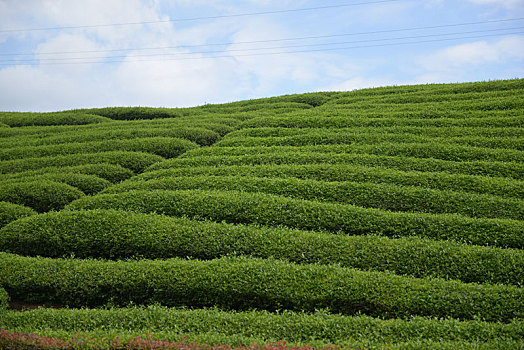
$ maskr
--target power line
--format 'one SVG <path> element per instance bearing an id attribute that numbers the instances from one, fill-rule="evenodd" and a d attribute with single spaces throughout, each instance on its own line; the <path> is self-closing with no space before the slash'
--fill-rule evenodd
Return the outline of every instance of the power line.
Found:
<path id="1" fill-rule="evenodd" d="M 105 61 L 66 62 L 46 62 L 40 64 L 42 65 L 63 65 L 107 63 L 120 63 L 125 62 L 129 63 L 138 62 L 168 61 L 198 60 L 202 59 L 233 58 L 255 56 L 267 56 L 287 54 L 298 53 L 306 53 L 330 51 L 340 51 L 363 48 L 381 47 L 403 45 L 408 45 L 426 43 L 449 41 L 454 40 L 471 39 L 507 35 L 524 34 L 524 31 L 515 32 L 500 34 L 491 34 L 453 38 L 433 39 L 429 40 L 415 41 L 399 43 L 390 43 L 367 45 L 353 46 L 349 47 L 335 48 L 313 49 L 306 50 L 286 51 L 267 53 L 257 53 L 233 55 L 209 56 L 179 58 L 157 59 L 134 60 L 128 61 L 123 60 Z"/>
<path id="2" fill-rule="evenodd" d="M 211 46 L 225 46 L 249 44 L 275 42 L 292 41 L 329 38 L 349 36 L 367 35 L 376 34 L 409 31 L 455 27 L 506 22 L 524 20 L 524 16 L 520 18 L 500 19 L 475 22 L 458 23 L 433 26 L 413 27 L 397 29 L 349 33 L 326 35 L 310 36 L 286 38 L 248 41 L 237 42 L 215 43 L 192 45 L 181 45 L 175 46 L 153 47 L 131 48 L 96 50 L 66 51 L 43 52 L 37 53 L 41 55 L 64 54 L 96 53 L 107 52 L 130 51 L 156 50 L 167 49 L 176 49 L 191 48 Z M 0 56 L 26 56 L 33 55 L 36 53 L 0 53 Z"/>
<path id="3" fill-rule="evenodd" d="M 265 50 L 286 49 L 338 45 L 372 42 L 400 40 L 425 38 L 458 35 L 481 33 L 524 29 L 524 27 L 513 27 L 511 28 L 493 29 L 451 33 L 431 34 L 377 39 L 369 39 L 363 40 L 323 43 L 299 45 L 290 45 L 282 46 L 264 47 L 215 51 L 201 51 L 193 52 L 171 53 L 142 54 L 134 55 L 105 56 L 91 57 L 52 58 L 34 59 L 10 60 L 0 60 L 0 63 L 15 62 L 55 61 L 68 61 L 92 59 L 113 59 L 118 58 L 141 57 L 173 56 L 203 54 L 212 54 L 236 52 L 257 51 Z"/>
<path id="4" fill-rule="evenodd" d="M 222 15 L 187 18 L 182 18 L 166 20 L 118 23 L 107 24 L 85 25 L 74 26 L 52 27 L 25 29 L 14 29 L 0 30 L 0 33 L 15 32 L 43 31 L 50 30 L 73 29 L 89 28 L 132 25 L 153 24 L 165 23 L 180 22 L 215 19 L 253 16 L 297 12 L 330 9 L 366 5 L 386 3 L 405 1 L 403 0 L 379 0 L 375 1 L 371 1 L 345 4 L 321 6 L 302 8 L 257 12 L 233 14 L 229 15 Z"/>

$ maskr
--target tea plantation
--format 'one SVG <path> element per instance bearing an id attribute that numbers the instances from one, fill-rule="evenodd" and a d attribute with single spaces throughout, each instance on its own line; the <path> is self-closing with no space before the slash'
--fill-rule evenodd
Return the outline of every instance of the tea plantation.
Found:
<path id="1" fill-rule="evenodd" d="M 520 349 L 524 347 L 524 79 L 473 83 L 420 85 L 294 95 L 190 108 L 100 108 L 47 113 L 0 112 L 0 349 L 182 349 L 211 348 L 264 348 L 435 349 Z"/>

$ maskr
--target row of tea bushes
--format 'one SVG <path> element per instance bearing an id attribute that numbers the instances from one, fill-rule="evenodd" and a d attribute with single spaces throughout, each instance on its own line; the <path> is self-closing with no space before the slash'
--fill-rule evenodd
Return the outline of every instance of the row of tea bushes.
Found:
<path id="1" fill-rule="evenodd" d="M 201 152 L 191 151 L 175 159 L 170 159 L 147 168 L 148 171 L 181 167 L 224 166 L 244 165 L 248 166 L 261 165 L 277 165 L 281 164 L 294 165 L 309 165 L 313 164 L 332 165 L 354 165 L 371 167 L 375 166 L 403 171 L 436 172 L 442 172 L 450 174 L 455 174 L 496 177 L 505 177 L 520 181 L 524 180 L 524 165 L 520 163 L 485 161 L 450 161 L 431 158 L 419 158 L 396 156 L 387 156 L 376 154 L 354 154 L 318 152 L 304 150 L 300 148 L 284 147 L 280 149 L 273 147 L 264 148 L 258 147 L 215 147 Z"/>
<path id="2" fill-rule="evenodd" d="M 29 216 L 38 214 L 34 210 L 28 207 L 17 204 L 1 201 L 0 202 L 0 228 L 4 227 L 4 226 L 13 221 Z"/>
<path id="3" fill-rule="evenodd" d="M 28 158 L 5 161 L 0 162 L 0 174 L 8 174 L 51 167 L 58 167 L 81 166 L 88 164 L 106 163 L 119 165 L 136 173 L 142 172 L 148 167 L 157 162 L 162 162 L 164 158 L 157 155 L 141 152 L 109 151 L 110 152 L 83 153 L 55 156 L 32 158 Z"/>
<path id="4" fill-rule="evenodd" d="M 177 342 L 187 335 L 187 341 L 198 341 L 210 344 L 249 344 L 286 339 L 288 344 L 305 344 L 321 347 L 330 344 L 353 348 L 381 348 L 396 349 L 395 344 L 407 343 L 404 349 L 413 348 L 425 348 L 440 349 L 443 342 L 444 349 L 469 348 L 463 344 L 472 344 L 474 349 L 508 349 L 522 344 L 524 325 L 522 321 L 515 321 L 507 324 L 497 323 L 489 323 L 478 320 L 461 321 L 450 319 L 441 319 L 418 317 L 406 319 L 384 320 L 363 315 L 351 316 L 329 314 L 323 310 L 310 313 L 284 311 L 278 314 L 261 311 L 230 312 L 213 309 L 182 310 L 159 306 L 135 307 L 126 308 L 98 309 L 39 309 L 20 312 L 11 311 L 0 314 L 0 323 L 6 328 L 21 331 L 36 332 L 41 335 L 54 336 L 61 331 L 66 339 L 78 332 L 87 333 L 90 338 L 97 338 L 104 335 L 124 340 L 131 338 L 138 333 L 146 339 L 150 333 L 153 339 L 166 339 Z M 447 342 L 451 346 L 445 348 Z"/>
<path id="5" fill-rule="evenodd" d="M 46 180 L 32 180 L 24 182 L 7 182 L 1 183 L 0 192 L 0 201 L 23 205 L 31 208 L 39 212 L 43 212 L 51 210 L 57 210 L 61 209 L 66 205 L 75 200 L 85 196 L 83 192 L 77 188 L 64 183 L 60 183 Z"/>
<path id="6" fill-rule="evenodd" d="M 0 185 L 7 184 L 12 184 L 20 182 L 33 182 L 48 181 L 66 184 L 77 188 L 87 195 L 93 195 L 112 185 L 110 181 L 99 177 L 95 175 L 90 175 L 78 173 L 69 173 L 65 171 L 52 173 L 47 173 L 40 175 L 32 175 L 16 177 L 17 178 L 6 179 L 6 181 L 0 181 Z"/>
<path id="7" fill-rule="evenodd" d="M 75 143 L 109 140 L 113 140 L 154 137 L 169 137 L 188 140 L 204 146 L 208 146 L 216 142 L 220 139 L 220 135 L 214 131 L 202 128 L 192 127 L 171 127 L 167 126 L 138 128 L 123 128 L 112 126 L 104 129 L 100 128 L 95 130 L 89 129 L 80 131 L 66 132 L 45 136 L 41 135 L 29 135 L 22 137 L 17 136 L 0 138 L 0 147 L 4 148 L 53 145 L 68 143 Z"/>
<path id="8" fill-rule="evenodd" d="M 383 126 L 363 127 L 359 126 L 347 127 L 343 127 L 339 126 L 335 127 L 320 126 L 310 127 L 306 126 L 296 127 L 266 127 L 262 126 L 252 127 L 248 127 L 244 125 L 241 129 L 231 132 L 228 137 L 248 136 L 251 137 L 277 137 L 305 135 L 315 132 L 325 133 L 335 135 L 342 133 L 348 133 L 356 135 L 364 135 L 371 136 L 374 132 L 381 135 L 396 134 L 423 136 L 430 138 L 435 138 L 474 137 L 490 139 L 505 138 L 519 138 L 524 136 L 524 131 L 518 127 L 459 127 L 415 126 L 411 125 L 405 126 Z"/>
<path id="9" fill-rule="evenodd" d="M 155 180 L 173 177 L 218 176 L 248 176 L 284 179 L 291 178 L 306 179 L 331 182 L 336 181 L 366 182 L 380 184 L 392 184 L 402 186 L 411 186 L 427 188 L 445 191 L 456 191 L 481 194 L 486 194 L 509 198 L 524 198 L 524 182 L 509 178 L 495 177 L 486 177 L 475 175 L 452 174 L 441 172 L 428 172 L 406 171 L 377 167 L 370 167 L 347 164 L 268 164 L 264 165 L 249 165 L 177 167 L 146 172 L 135 177 L 130 181 L 142 181 Z"/>
<path id="10" fill-rule="evenodd" d="M 353 94 L 350 96 L 341 96 L 332 100 L 331 103 L 360 103 L 366 101 L 372 101 L 376 103 L 403 104 L 411 103 L 426 103 L 455 102 L 460 101 L 464 103 L 469 103 L 480 100 L 489 99 L 496 99 L 500 98 L 511 99 L 524 92 L 524 86 L 521 85 L 512 89 L 485 91 L 462 93 L 458 94 L 454 91 L 434 90 L 429 94 L 422 89 L 417 91 L 408 92 L 400 94 L 367 95 L 357 94 Z"/>
<path id="11" fill-rule="evenodd" d="M 220 222 L 256 224 L 273 226 L 278 225 L 307 230 L 325 231 L 355 235 L 382 235 L 390 237 L 416 236 L 435 239 L 450 240 L 473 244 L 517 248 L 524 248 L 524 225 L 522 221 L 502 219 L 470 218 L 458 215 L 393 212 L 383 210 L 357 207 L 350 205 L 293 199 L 285 197 L 260 193 L 188 190 L 184 191 L 151 190 L 147 191 L 132 191 L 115 194 L 101 194 L 76 200 L 65 208 L 70 210 L 87 209 L 113 209 L 149 213 L 165 214 L 169 216 L 185 216 L 198 219 L 207 219 Z"/>
<path id="12" fill-rule="evenodd" d="M 278 128 L 274 130 L 274 135 L 272 135 L 273 130 L 265 130 L 269 135 L 263 135 L 263 133 L 252 135 L 247 135 L 240 133 L 231 133 L 219 144 L 225 146 L 233 146 L 237 145 L 246 146 L 296 146 L 319 145 L 345 145 L 356 144 L 363 145 L 385 143 L 416 143 L 420 144 L 429 143 L 440 143 L 442 146 L 447 145 L 451 146 L 455 145 L 482 148 L 489 148 L 500 149 L 500 151 L 509 150 L 520 150 L 524 149 L 524 144 L 522 137 L 460 136 L 431 136 L 392 132 L 382 132 L 379 130 L 367 130 L 363 132 L 359 132 L 359 130 L 341 129 L 297 129 L 303 132 L 289 132 L 295 129 Z"/>
<path id="13" fill-rule="evenodd" d="M 283 128 L 391 128 L 395 127 L 442 128 L 487 128 L 491 127 L 498 128 L 517 128 L 523 124 L 518 112 L 511 113 L 498 111 L 466 114 L 458 112 L 443 111 L 395 112 L 382 113 L 377 111 L 364 113 L 353 113 L 349 114 L 348 109 L 330 111 L 328 115 L 310 112 L 271 117 L 267 116 L 259 116 L 246 121 L 241 124 L 242 128 L 276 127 Z"/>
<path id="14" fill-rule="evenodd" d="M 354 153 L 359 154 L 372 154 L 405 157 L 430 158 L 451 161 L 489 161 L 512 162 L 520 163 L 524 157 L 524 151 L 509 149 L 495 149 L 467 146 L 452 144 L 442 144 L 438 142 L 411 143 L 382 141 L 370 144 L 330 144 L 316 143 L 317 139 L 322 139 L 322 135 L 312 135 L 309 137 L 304 136 L 285 138 L 249 138 L 245 137 L 237 138 L 226 138 L 216 144 L 216 148 L 223 147 L 235 147 L 250 148 L 275 147 L 282 146 L 302 148 L 307 151 L 309 147 L 313 152 L 316 149 L 320 151 L 350 154 Z"/>
<path id="15" fill-rule="evenodd" d="M 196 175 L 192 176 L 169 177 L 144 181 L 130 181 L 121 183 L 106 189 L 101 193 L 119 193 L 134 190 L 206 190 L 237 191 L 274 194 L 294 198 L 310 200 L 348 204 L 363 207 L 405 212 L 420 212 L 440 214 L 452 213 L 473 217 L 512 219 L 519 220 L 524 218 L 524 201 L 515 199 L 450 191 L 445 191 L 409 186 L 401 186 L 390 184 L 378 184 L 366 182 L 331 182 L 290 178 L 266 178 L 247 176 L 225 176 Z"/>
<path id="16" fill-rule="evenodd" d="M 281 309 L 312 312 L 327 307 L 333 312 L 348 315 L 359 313 L 388 318 L 419 316 L 452 317 L 459 319 L 480 319 L 497 322 L 507 322 L 524 316 L 524 289 L 507 285 L 473 284 L 437 279 L 420 279 L 383 272 L 367 272 L 330 265 L 299 265 L 272 259 L 227 258 L 205 261 L 175 259 L 159 260 L 99 261 L 95 260 L 32 258 L 0 253 L 0 281 L 12 299 L 26 302 L 55 303 L 74 307 L 112 305 L 122 306 L 130 303 L 143 304 L 160 303 L 165 306 L 218 307 L 231 310 L 262 309 L 272 311 Z"/>
<path id="17" fill-rule="evenodd" d="M 59 178 L 65 174 L 93 175 L 101 179 L 107 180 L 111 183 L 117 183 L 130 178 L 135 175 L 130 169 L 122 167 L 120 164 L 100 163 L 88 164 L 72 166 L 65 166 L 45 167 L 37 169 L 18 172 L 14 173 L 2 174 L 2 179 L 6 180 L 15 181 L 22 179 L 34 177 L 48 177 L 52 178 L 55 177 Z"/>
<path id="18" fill-rule="evenodd" d="M 167 158 L 171 158 L 176 157 L 190 149 L 198 147 L 198 145 L 190 141 L 176 138 L 162 137 L 150 137 L 146 138 L 121 139 L 98 141 L 84 142 L 66 143 L 54 145 L 31 146 L 7 148 L 0 151 L 0 160 L 15 160 L 33 157 L 46 157 L 64 155 L 114 151 L 143 152 L 154 154 Z"/>
<path id="19" fill-rule="evenodd" d="M 2 112 L 0 112 L 0 122 L 12 127 L 29 126 L 61 125 L 77 125 L 97 123 L 102 123 L 110 121 L 112 120 L 99 115 L 81 113 L 63 112 L 39 113 Z"/>
<path id="20" fill-rule="evenodd" d="M 460 280 L 464 282 L 495 283 L 522 285 L 524 278 L 524 254 L 521 250 L 493 248 L 416 238 L 391 239 L 377 236 L 352 236 L 293 230 L 282 228 L 261 227 L 197 221 L 150 214 L 144 214 L 112 210 L 90 210 L 52 212 L 31 217 L 11 223 L 0 230 L 0 250 L 26 256 L 64 257 L 73 255 L 79 258 L 123 259 L 133 257 L 160 259 L 176 257 L 189 257 L 199 259 L 211 259 L 233 254 L 265 258 L 277 258 L 303 264 L 334 264 L 366 270 L 390 271 L 397 274 L 418 277 L 432 276 Z"/>

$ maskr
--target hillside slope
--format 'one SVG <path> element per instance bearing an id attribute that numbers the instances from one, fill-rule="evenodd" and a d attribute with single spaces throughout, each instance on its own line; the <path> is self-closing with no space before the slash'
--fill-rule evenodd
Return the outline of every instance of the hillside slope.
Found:
<path id="1" fill-rule="evenodd" d="M 0 298 L 0 345 L 33 348 L 153 348 L 179 348 L 192 341 L 202 344 L 260 344 L 284 341 L 291 345 L 323 347 L 329 344 L 352 348 L 455 348 L 520 349 L 524 343 L 524 79 L 475 83 L 423 85 L 306 94 L 179 109 L 134 107 L 89 109 L 49 113 L 0 112 Z"/>

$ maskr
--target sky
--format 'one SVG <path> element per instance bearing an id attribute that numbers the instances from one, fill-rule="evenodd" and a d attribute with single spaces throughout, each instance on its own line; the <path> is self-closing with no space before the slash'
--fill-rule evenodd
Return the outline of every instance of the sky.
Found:
<path id="1" fill-rule="evenodd" d="M 524 78 L 524 0 L 277 0 L 0 0 L 0 111 L 54 111 L 81 108 L 119 106 L 185 107 L 299 93 L 323 91 L 349 91 L 362 88 L 410 84 L 449 83 Z"/>

